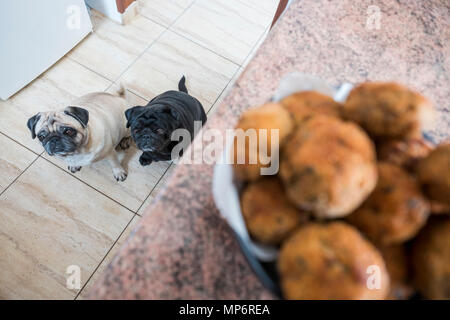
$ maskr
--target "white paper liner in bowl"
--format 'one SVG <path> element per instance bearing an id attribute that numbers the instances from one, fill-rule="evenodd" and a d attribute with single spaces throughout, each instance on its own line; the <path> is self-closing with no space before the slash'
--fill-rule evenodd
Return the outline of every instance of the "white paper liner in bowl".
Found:
<path id="1" fill-rule="evenodd" d="M 233 170 L 232 165 L 228 164 L 227 159 L 231 159 L 229 153 L 231 149 L 230 142 L 226 147 L 221 157 L 222 161 L 216 164 L 214 168 L 212 189 L 215 203 L 221 215 L 240 238 L 249 251 L 259 260 L 265 262 L 270 262 L 276 260 L 279 250 L 275 247 L 259 244 L 252 240 L 247 230 L 240 206 L 239 191 L 233 181 Z M 280 82 L 279 86 L 274 95 L 271 101 L 279 101 L 285 97 L 296 92 L 307 91 L 316 91 L 333 97 L 336 102 L 344 102 L 353 86 L 348 83 L 344 83 L 337 90 L 324 81 L 314 76 L 298 72 L 294 72 L 285 76 Z"/>

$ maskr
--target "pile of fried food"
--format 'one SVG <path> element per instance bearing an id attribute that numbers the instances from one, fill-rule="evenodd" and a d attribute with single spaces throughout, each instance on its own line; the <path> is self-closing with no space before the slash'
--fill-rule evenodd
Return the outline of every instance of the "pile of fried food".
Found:
<path id="1" fill-rule="evenodd" d="M 277 265 L 283 296 L 288 299 L 407 299 L 415 295 L 428 299 L 450 299 L 450 144 L 444 143 L 436 147 L 423 140 L 422 132 L 433 116 L 433 109 L 429 101 L 421 95 L 399 84 L 368 82 L 356 86 L 343 104 L 335 102 L 332 98 L 313 91 L 300 92 L 287 97 L 278 103 L 270 103 L 249 110 L 242 115 L 237 125 L 240 129 L 279 129 L 280 170 L 276 176 L 262 176 L 260 169 L 265 166 L 261 163 L 233 164 L 235 178 L 244 184 L 240 197 L 242 211 L 249 233 L 257 243 L 280 246 Z M 235 144 L 234 155 L 258 153 L 258 148 L 249 148 L 249 142 L 240 147 Z"/>

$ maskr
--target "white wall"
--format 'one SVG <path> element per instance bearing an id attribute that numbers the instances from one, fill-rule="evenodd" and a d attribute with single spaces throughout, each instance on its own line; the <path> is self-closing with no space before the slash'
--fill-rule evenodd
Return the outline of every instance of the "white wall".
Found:
<path id="1" fill-rule="evenodd" d="M 2 1 L 0 13 L 0 98 L 5 100 L 30 82 L 60 59 L 87 35 L 93 29 L 84 0 L 14 0 L 12 1 Z M 72 19 L 74 11 L 68 11 L 69 8 L 74 9 L 73 5 L 77 7 L 79 22 L 75 28 Z"/>

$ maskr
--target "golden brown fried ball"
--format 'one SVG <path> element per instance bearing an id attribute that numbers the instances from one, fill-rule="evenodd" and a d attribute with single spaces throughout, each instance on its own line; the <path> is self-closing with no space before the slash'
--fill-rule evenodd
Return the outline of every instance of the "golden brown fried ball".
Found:
<path id="1" fill-rule="evenodd" d="M 334 222 L 327 224 L 311 223 L 302 227 L 286 240 L 281 249 L 278 261 L 278 269 L 281 280 L 281 285 L 284 297 L 288 299 L 383 299 L 387 296 L 389 289 L 389 278 L 384 261 L 379 251 L 354 228 L 347 224 L 340 222 Z M 367 269 L 371 266 L 377 266 L 379 271 L 380 289 L 370 288 L 372 271 Z"/>
<path id="2" fill-rule="evenodd" d="M 298 126 L 313 115 L 318 114 L 339 117 L 340 115 L 340 110 L 342 106 L 330 97 L 314 91 L 305 91 L 296 93 L 282 99 L 281 103 L 290 113 Z"/>
<path id="3" fill-rule="evenodd" d="M 280 168 L 280 175 L 286 188 L 289 199 L 300 208 L 307 211 L 312 211 L 317 218 L 333 218 L 345 216 L 351 212 L 363 202 L 376 185 L 377 177 L 377 172 L 375 160 L 375 152 L 373 144 L 364 131 L 355 124 L 342 121 L 336 118 L 318 115 L 307 121 L 289 138 L 284 147 Z"/>
<path id="4" fill-rule="evenodd" d="M 289 114 L 280 104 L 273 103 L 269 103 L 259 107 L 251 109 L 242 114 L 238 123 L 235 129 L 242 129 L 245 131 L 249 129 L 257 129 L 256 134 L 258 138 L 252 145 L 247 138 L 244 143 L 239 143 L 239 139 L 235 138 L 234 143 L 234 158 L 233 165 L 235 174 L 238 179 L 244 181 L 253 181 L 257 179 L 261 176 L 261 168 L 271 166 L 261 162 L 261 158 L 258 156 L 260 152 L 259 147 L 259 129 L 267 129 L 267 150 L 260 150 L 263 155 L 271 156 L 271 129 L 279 129 L 279 144 L 283 143 L 286 138 L 291 132 L 293 128 L 293 122 Z M 240 164 L 238 161 L 241 157 L 245 162 Z M 256 159 L 257 163 L 251 163 L 251 159 Z"/>
<path id="5" fill-rule="evenodd" d="M 278 245 L 297 227 L 308 220 L 308 215 L 304 212 L 297 210 L 288 200 L 285 194 L 280 181 L 275 177 L 267 177 L 249 184 L 242 194 L 241 201 L 241 207 L 248 231 L 255 240 L 262 243 L 272 245 Z"/>
<path id="6" fill-rule="evenodd" d="M 425 158 L 431 152 L 432 148 L 430 144 L 426 142 L 423 138 L 407 138 L 402 140 L 398 139 L 384 141 L 379 143 L 377 149 L 377 155 L 379 160 L 389 162 L 408 169 L 408 170 L 412 170 L 419 160 Z"/>
<path id="7" fill-rule="evenodd" d="M 423 187 L 426 194 L 432 199 L 443 203 L 444 204 L 450 204 L 450 143 L 440 145 L 425 158 L 418 162 L 416 170 L 419 180 Z"/>
<path id="8" fill-rule="evenodd" d="M 423 128 L 428 126 L 433 117 L 433 110 L 429 101 L 421 95 L 405 87 L 395 83 L 385 83 L 371 82 L 361 84 L 354 88 L 350 93 L 343 107 L 343 115 L 348 119 L 356 122 L 362 126 L 369 134 L 375 137 L 383 137 L 400 138 L 409 136 L 419 136 Z"/>
<path id="9" fill-rule="evenodd" d="M 450 299 L 450 217 L 436 217 L 431 220 L 414 241 L 412 248 L 412 258 L 415 283 L 420 293 L 427 299 Z"/>
<path id="10" fill-rule="evenodd" d="M 402 245 L 381 246 L 379 249 L 384 259 L 390 279 L 390 291 L 387 298 L 394 300 L 404 300 L 410 298 L 414 293 L 414 289 L 410 282 L 410 273 L 407 253 L 405 246 L 401 244 Z"/>
<path id="11" fill-rule="evenodd" d="M 416 235 L 426 222 L 429 214 L 429 204 L 422 194 L 417 182 L 407 171 L 396 165 L 384 162 L 378 163 L 378 182 L 376 188 L 366 201 L 353 213 L 347 217 L 348 221 L 364 233 L 377 244 L 387 245 L 405 242 Z"/>

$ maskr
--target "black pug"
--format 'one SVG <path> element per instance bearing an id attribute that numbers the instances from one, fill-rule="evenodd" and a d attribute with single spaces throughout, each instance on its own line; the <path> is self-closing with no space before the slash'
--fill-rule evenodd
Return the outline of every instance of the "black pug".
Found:
<path id="1" fill-rule="evenodd" d="M 150 164 L 154 161 L 164 161 L 171 160 L 171 154 L 173 147 L 180 142 L 171 140 L 172 131 L 182 128 L 189 130 L 192 140 L 194 136 L 194 121 L 201 121 L 202 125 L 206 122 L 207 118 L 202 105 L 197 99 L 189 95 L 185 83 L 185 78 L 183 75 L 178 85 L 179 91 L 170 90 L 152 99 L 146 106 L 135 106 L 125 111 L 125 115 L 127 120 L 127 128 L 131 126 L 131 135 L 137 146 L 143 152 L 139 160 L 141 165 L 145 166 Z"/>

